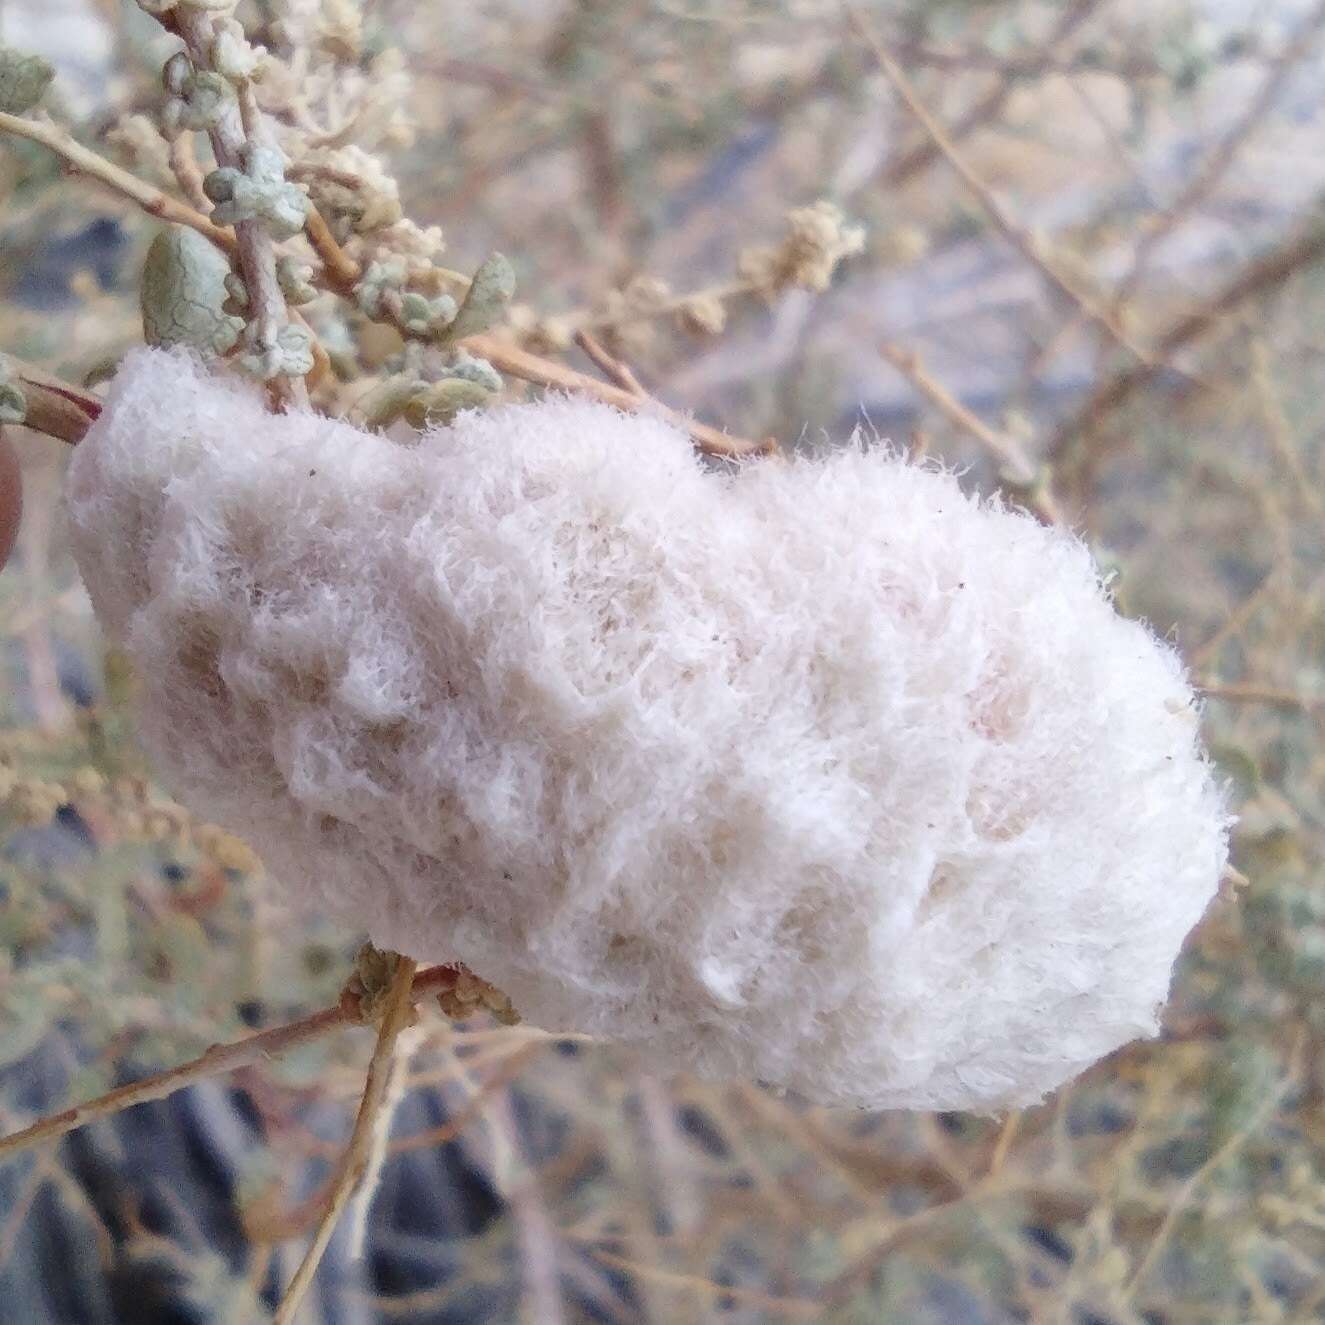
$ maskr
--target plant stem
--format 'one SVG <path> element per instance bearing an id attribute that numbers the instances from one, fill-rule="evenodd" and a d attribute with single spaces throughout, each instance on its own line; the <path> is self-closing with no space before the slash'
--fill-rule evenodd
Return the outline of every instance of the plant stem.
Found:
<path id="1" fill-rule="evenodd" d="M 164 1098 L 202 1079 L 256 1063 L 317 1039 L 339 1028 L 359 1024 L 355 1002 L 344 997 L 338 1005 L 225 1045 L 213 1045 L 200 1056 L 184 1064 L 118 1088 L 79 1105 L 47 1117 L 18 1132 L 0 1139 L 0 1163 L 40 1144 L 55 1141 L 74 1130 L 139 1104 Z M 412 987 L 414 994 L 453 987 L 459 970 L 455 966 L 443 965 L 429 968 L 416 977 Z"/>
<path id="2" fill-rule="evenodd" d="M 1026 491 L 1025 502 L 1047 524 L 1061 523 L 1062 515 L 1047 484 L 1040 484 L 1036 467 L 1019 442 L 1007 433 L 994 430 L 970 410 L 927 370 L 917 354 L 892 342 L 885 342 L 879 345 L 880 354 L 891 364 L 937 409 L 986 449 L 1003 468 L 1005 480 Z"/>
<path id="3" fill-rule="evenodd" d="M 1030 266 L 1035 268 L 1056 291 L 1076 309 L 1085 322 L 1097 328 L 1142 365 L 1151 365 L 1152 357 L 1130 339 L 1123 328 L 1088 296 L 1065 277 L 1045 256 L 1033 235 L 1021 227 L 963 155 L 945 128 L 921 101 L 911 81 L 858 11 L 853 9 L 849 12 L 852 24 L 903 103 L 959 177 L 995 227 Z"/>
<path id="4" fill-rule="evenodd" d="M 12 134 L 43 145 L 61 157 L 70 173 L 81 174 L 101 182 L 161 220 L 188 226 L 198 231 L 226 253 L 232 255 L 237 251 L 237 238 L 232 230 L 217 225 L 199 211 L 141 179 L 79 143 L 67 132 L 53 123 L 28 119 L 0 112 L 0 132 Z"/>
<path id="5" fill-rule="evenodd" d="M 567 366 L 535 355 L 487 333 L 466 338 L 462 343 L 468 350 L 490 361 L 498 370 L 532 383 L 550 388 L 588 395 L 628 412 L 639 408 L 640 397 L 618 386 L 602 382 Z M 769 454 L 777 449 L 774 439 L 755 440 L 733 436 L 713 427 L 697 422 L 666 406 L 659 406 L 662 416 L 689 434 L 697 449 L 706 454 L 734 458 Z"/>
<path id="6" fill-rule="evenodd" d="M 349 1203 L 370 1162 L 376 1118 L 386 1096 L 397 1039 L 412 1017 L 411 990 L 417 963 L 401 956 L 387 995 L 387 1002 L 350 1142 L 346 1151 L 337 1181 L 309 1249 L 290 1283 L 273 1319 L 273 1325 L 291 1325 L 312 1281 L 341 1215 Z"/>

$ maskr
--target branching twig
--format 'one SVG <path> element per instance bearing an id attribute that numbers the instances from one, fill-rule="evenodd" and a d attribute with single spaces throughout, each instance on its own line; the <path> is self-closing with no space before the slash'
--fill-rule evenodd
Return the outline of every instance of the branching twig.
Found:
<path id="1" fill-rule="evenodd" d="M 237 268 L 247 293 L 247 309 L 257 349 L 269 349 L 289 320 L 284 293 L 279 284 L 274 245 L 263 220 L 255 216 L 235 223 Z M 238 84 L 236 101 L 220 107 L 209 136 L 218 167 L 242 170 L 246 146 L 257 146 L 260 117 L 251 83 L 246 80 Z M 216 32 L 214 16 L 206 10 L 183 6 L 173 12 L 173 28 L 182 38 L 197 68 L 209 69 Z M 280 405 L 308 405 L 307 388 L 302 378 L 279 374 L 268 383 L 273 400 Z"/>
<path id="2" fill-rule="evenodd" d="M 235 232 L 217 226 L 199 212 L 85 148 L 55 126 L 0 113 L 0 131 L 10 131 L 39 142 L 58 153 L 74 169 L 98 179 L 160 219 L 193 227 L 232 256 L 239 250 Z M 464 344 L 503 372 L 536 385 L 588 395 L 628 411 L 638 407 L 640 398 L 619 387 L 605 384 L 560 363 L 533 354 L 488 334 L 471 337 Z M 777 446 L 771 438 L 755 442 L 689 419 L 678 412 L 656 404 L 658 411 L 689 434 L 698 449 L 707 454 L 735 458 L 771 453 Z M 324 219 L 312 208 L 305 233 L 323 262 L 323 282 L 339 293 L 348 293 L 361 276 L 361 268 L 338 245 Z M 57 420 L 52 427 L 30 424 L 66 441 L 77 441 L 76 429 Z"/>
<path id="3" fill-rule="evenodd" d="M 377 1114 L 386 1095 L 397 1039 L 408 1024 L 413 1013 L 411 995 L 416 962 L 400 956 L 387 996 L 385 1009 L 354 1127 L 335 1187 L 308 1251 L 291 1281 L 273 1318 L 273 1325 L 291 1325 L 314 1276 L 339 1219 L 354 1193 L 369 1163 Z"/>
<path id="4" fill-rule="evenodd" d="M 588 395 L 626 411 L 636 410 L 641 402 L 636 395 L 618 386 L 607 384 L 560 363 L 537 356 L 495 336 L 486 333 L 467 338 L 463 343 L 466 348 L 489 361 L 500 371 L 541 386 Z M 688 433 L 697 448 L 706 454 L 731 458 L 770 454 L 776 450 L 776 442 L 772 438 L 759 441 L 734 436 L 688 418 L 679 412 L 656 403 L 652 408 L 669 421 Z"/>
<path id="5" fill-rule="evenodd" d="M 1119 306 L 1134 293 L 1143 275 L 1147 259 L 1158 245 L 1215 186 L 1233 162 L 1242 148 L 1278 101 L 1288 80 L 1314 43 L 1325 20 L 1325 0 L 1302 23 L 1296 36 L 1271 62 L 1265 78 L 1243 113 L 1217 144 L 1174 199 L 1153 218 L 1137 244 L 1129 270 L 1112 297 Z"/>
<path id="6" fill-rule="evenodd" d="M 1158 340 L 1158 351 L 1165 358 L 1207 334 L 1221 319 L 1246 301 L 1277 288 L 1299 270 L 1325 258 L 1325 224 L 1318 221 L 1282 245 L 1251 261 L 1207 301 L 1176 320 Z M 1160 371 L 1159 363 L 1134 365 L 1100 384 L 1078 411 L 1061 426 L 1047 447 L 1046 458 L 1052 464 L 1062 460 L 1079 439 L 1127 402 L 1136 392 L 1151 382 Z"/>
<path id="7" fill-rule="evenodd" d="M 642 400 L 647 399 L 649 395 L 628 364 L 610 353 L 587 329 L 576 332 L 575 342 L 591 361 L 613 382 L 622 389 L 630 392 Z"/>
<path id="8" fill-rule="evenodd" d="M 879 345 L 880 354 L 891 364 L 936 408 L 956 426 L 971 436 L 992 455 L 1002 469 L 1001 477 L 1018 489 L 1020 498 L 1047 523 L 1060 523 L 1062 516 L 1047 481 L 1017 440 L 1006 433 L 994 430 L 964 405 L 939 381 L 930 374 L 916 353 L 890 342 Z"/>
<path id="9" fill-rule="evenodd" d="M 728 1284 L 717 1283 L 700 1276 L 672 1271 L 626 1258 L 599 1247 L 589 1247 L 589 1254 L 596 1260 L 609 1267 L 669 1286 L 698 1294 L 701 1298 L 725 1301 L 755 1307 L 771 1316 L 786 1316 L 795 1319 L 822 1319 L 823 1305 L 807 1299 L 780 1298 L 756 1290 Z"/>
<path id="10" fill-rule="evenodd" d="M 1047 260 L 1032 235 L 1020 226 L 962 154 L 946 130 L 922 102 L 910 80 L 859 12 L 853 9 L 849 11 L 853 25 L 908 110 L 929 136 L 938 151 L 949 163 L 995 227 L 1023 258 L 1040 273 L 1049 284 L 1076 309 L 1085 321 L 1098 328 L 1110 339 L 1143 365 L 1152 363 L 1151 356 L 1133 342 L 1121 326 Z"/>
<path id="11" fill-rule="evenodd" d="M 328 284 L 340 294 L 350 294 L 362 273 L 360 265 L 343 251 L 321 213 L 310 203 L 305 228 L 306 237 L 323 264 L 323 274 Z"/>
<path id="12" fill-rule="evenodd" d="M 259 1062 L 359 1021 L 357 1007 L 352 999 L 344 999 L 336 1006 L 225 1045 L 214 1045 L 192 1061 L 119 1088 L 82 1104 L 43 1119 L 18 1132 L 0 1139 L 0 1162 L 40 1144 L 52 1142 L 85 1125 L 142 1103 L 164 1098 L 205 1078 Z M 453 987 L 458 973 L 457 967 L 444 965 L 429 968 L 416 977 L 412 986 L 415 993 Z"/>
<path id="13" fill-rule="evenodd" d="M 1099 7 L 1100 0 L 1078 0 L 1062 14 L 1038 52 L 998 66 L 999 81 L 952 125 L 948 132 L 953 143 L 958 143 L 998 115 L 1012 95 L 1021 80 L 1042 74 L 1055 64 L 1062 48 Z M 930 164 L 941 153 L 938 145 L 932 137 L 907 151 L 901 156 L 886 162 L 880 175 L 880 183 L 894 187 L 903 183 Z"/>
<path id="14" fill-rule="evenodd" d="M 387 1070 L 381 1104 L 374 1118 L 358 1188 L 354 1195 L 349 1217 L 350 1257 L 357 1260 L 363 1255 L 372 1203 L 389 1150 L 390 1134 L 395 1115 L 408 1089 L 410 1064 L 419 1046 L 420 1030 L 409 1027 L 397 1037 Z"/>
<path id="15" fill-rule="evenodd" d="M 67 132 L 55 124 L 0 112 L 0 132 L 13 134 L 43 145 L 61 157 L 70 171 L 97 180 L 138 205 L 149 214 L 164 221 L 188 226 L 198 231 L 228 254 L 236 253 L 237 243 L 235 232 L 217 225 L 196 209 L 164 192 L 80 144 Z"/>
<path id="16" fill-rule="evenodd" d="M 1283 1081 L 1267 1097 L 1242 1127 L 1238 1128 L 1187 1180 L 1169 1206 L 1159 1227 L 1132 1275 L 1122 1287 L 1120 1294 L 1123 1304 L 1129 1303 L 1154 1266 L 1165 1247 L 1180 1217 L 1199 1188 L 1204 1184 L 1242 1148 L 1252 1134 L 1275 1113 L 1285 1097 L 1297 1082 L 1301 1055 L 1305 1036 L 1300 1034 L 1292 1049 Z"/>
<path id="17" fill-rule="evenodd" d="M 1325 709 L 1325 696 L 1310 696 L 1276 686 L 1256 683 L 1221 682 L 1213 679 L 1202 679 L 1197 682 L 1198 690 L 1211 697 L 1235 703 L 1255 703 L 1291 711 L 1312 712 Z"/>

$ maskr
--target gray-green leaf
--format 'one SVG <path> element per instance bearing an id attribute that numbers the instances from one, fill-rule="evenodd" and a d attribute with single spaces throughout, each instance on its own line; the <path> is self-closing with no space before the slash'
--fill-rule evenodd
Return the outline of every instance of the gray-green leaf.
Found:
<path id="1" fill-rule="evenodd" d="M 39 57 L 24 54 L 0 44 L 0 111 L 12 114 L 22 114 L 32 109 L 41 99 L 54 76 L 52 65 Z"/>

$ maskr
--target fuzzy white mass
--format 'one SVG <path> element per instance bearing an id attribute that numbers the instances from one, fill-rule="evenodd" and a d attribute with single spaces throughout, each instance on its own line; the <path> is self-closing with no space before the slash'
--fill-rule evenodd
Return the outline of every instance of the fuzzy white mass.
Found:
<path id="1" fill-rule="evenodd" d="M 658 1067 L 763 1079 L 831 1104 L 988 1109 L 1031 1102 L 1119 1045 L 1154 1031 L 1178 949 L 1214 894 L 1225 857 L 1225 812 L 1198 744 L 1196 703 L 1174 652 L 1113 610 L 1083 545 L 1028 518 L 970 500 L 950 476 L 856 445 L 819 461 L 762 462 L 725 476 L 704 470 L 681 433 L 663 422 L 564 397 L 469 414 L 411 447 L 311 413 L 269 417 L 257 390 L 171 352 L 140 351 L 120 371 L 101 419 L 75 453 L 67 487 L 78 562 L 105 630 L 128 650 L 143 681 L 142 734 L 169 787 L 194 810 L 247 836 L 293 896 L 421 960 L 460 960 L 507 992 L 529 1021 L 633 1043 Z"/>

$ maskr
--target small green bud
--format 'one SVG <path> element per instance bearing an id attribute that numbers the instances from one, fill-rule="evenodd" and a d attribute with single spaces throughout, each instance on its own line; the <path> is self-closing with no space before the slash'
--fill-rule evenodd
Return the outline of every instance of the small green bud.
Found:
<path id="1" fill-rule="evenodd" d="M 494 253 L 482 263 L 475 273 L 465 297 L 447 330 L 447 339 L 457 340 L 482 332 L 502 319 L 515 291 L 515 272 L 510 262 L 501 253 Z"/>
<path id="2" fill-rule="evenodd" d="M 489 403 L 492 393 L 477 383 L 457 378 L 451 378 L 430 386 L 412 398 L 403 410 L 403 416 L 413 426 L 421 429 L 431 426 L 448 424 L 463 410 L 483 407 Z"/>
<path id="3" fill-rule="evenodd" d="M 164 89 L 170 94 L 177 97 L 184 97 L 190 79 L 194 73 L 194 67 L 190 57 L 185 51 L 178 51 L 165 62 L 162 72 L 162 81 Z"/>
<path id="4" fill-rule="evenodd" d="M 314 364 L 311 335 L 305 327 L 296 323 L 290 323 L 280 330 L 272 344 L 254 346 L 239 358 L 240 365 L 256 376 L 268 381 L 280 376 L 293 377 L 303 376 L 312 371 Z"/>
<path id="5" fill-rule="evenodd" d="M 251 220 L 262 220 L 275 237 L 282 239 L 291 237 L 302 230 L 307 216 L 308 200 L 301 190 L 284 180 L 284 159 L 278 151 L 250 145 L 245 151 L 244 168 L 222 167 L 210 172 L 203 181 L 204 192 L 215 205 L 212 219 L 218 223 L 232 225 Z"/>
<path id="6" fill-rule="evenodd" d="M 317 290 L 312 284 L 313 268 L 287 256 L 278 259 L 277 266 L 278 282 L 289 303 L 296 306 L 305 304 L 313 300 L 317 294 Z"/>
<path id="7" fill-rule="evenodd" d="M 180 128 L 204 131 L 214 129 L 234 98 L 233 88 L 223 76 L 210 70 L 195 70 L 185 79 L 180 100 L 171 100 L 167 107 L 168 118 L 175 120 Z"/>
<path id="8" fill-rule="evenodd" d="M 401 417 L 412 399 L 427 388 L 427 384 L 408 374 L 400 374 L 388 379 L 370 393 L 360 406 L 364 423 L 370 428 L 384 428 Z"/>
<path id="9" fill-rule="evenodd" d="M 238 273 L 232 271 L 225 279 L 224 286 L 227 296 L 224 307 L 225 311 L 236 314 L 241 314 L 248 309 L 250 302 L 247 286 L 243 279 Z"/>
<path id="10" fill-rule="evenodd" d="M 26 418 L 27 404 L 22 388 L 16 383 L 5 381 L 0 383 L 0 424 L 22 424 Z"/>
<path id="11" fill-rule="evenodd" d="M 213 41 L 210 53 L 212 65 L 216 71 L 233 82 L 247 81 L 259 75 L 263 61 L 263 53 L 248 43 L 242 26 L 232 19 L 218 21 L 216 35 Z"/>
<path id="12" fill-rule="evenodd" d="M 449 378 L 473 382 L 494 393 L 501 391 L 503 387 L 502 379 L 496 369 L 485 359 L 471 355 L 461 348 L 455 354 L 445 370 Z"/>
<path id="13" fill-rule="evenodd" d="M 402 328 L 410 334 L 421 337 L 430 336 L 447 327 L 456 314 L 456 301 L 448 295 L 440 295 L 432 299 L 411 290 L 401 295 L 399 318 Z"/>
<path id="14" fill-rule="evenodd" d="M 390 291 L 400 291 L 407 276 L 405 266 L 400 262 L 372 261 L 364 272 L 354 290 L 355 300 L 362 312 L 371 319 L 380 320 L 384 317 L 383 297 Z"/>

